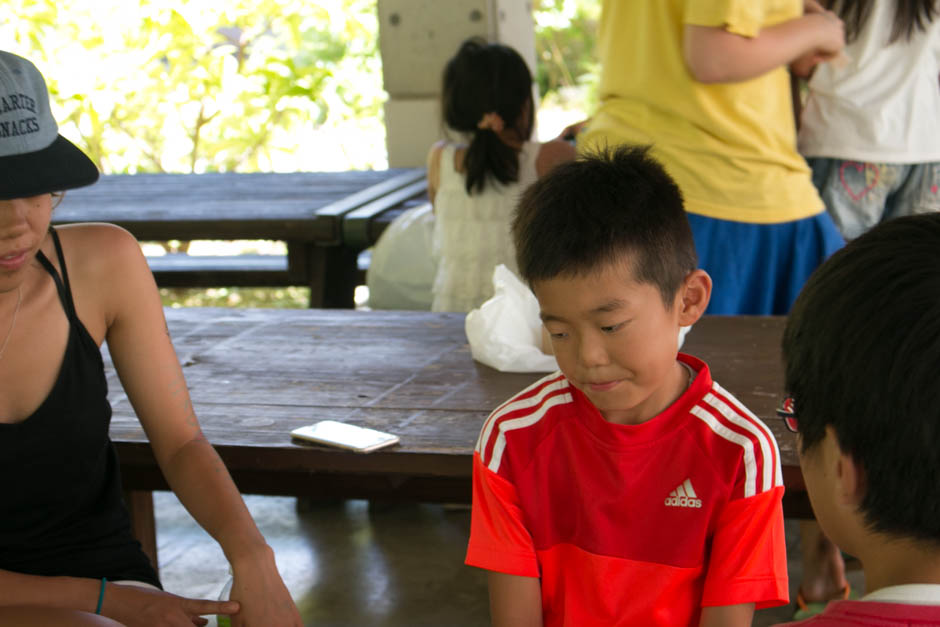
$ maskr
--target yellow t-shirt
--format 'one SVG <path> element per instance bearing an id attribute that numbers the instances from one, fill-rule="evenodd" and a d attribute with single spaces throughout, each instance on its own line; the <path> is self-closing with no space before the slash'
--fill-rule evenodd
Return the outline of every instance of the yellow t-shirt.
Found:
<path id="1" fill-rule="evenodd" d="M 706 85 L 692 78 L 682 54 L 684 24 L 721 27 L 748 38 L 758 35 L 760 28 L 801 16 L 803 0 L 604 0 L 597 50 L 603 67 L 600 88 L 601 105 L 578 144 L 583 150 L 603 144 L 632 143 L 653 144 L 653 155 L 663 163 L 682 189 L 686 211 L 719 219 L 753 223 L 781 223 L 820 214 L 824 207 L 811 181 L 809 168 L 797 151 L 788 70 L 782 66 L 749 81 Z"/>

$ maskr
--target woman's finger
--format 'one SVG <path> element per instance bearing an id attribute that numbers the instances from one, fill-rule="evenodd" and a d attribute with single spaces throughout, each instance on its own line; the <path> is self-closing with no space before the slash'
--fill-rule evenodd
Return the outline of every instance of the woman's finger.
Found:
<path id="1" fill-rule="evenodd" d="M 237 613 L 240 607 L 238 601 L 219 601 L 192 599 L 184 598 L 182 601 L 182 608 L 189 616 L 199 616 L 215 614 L 220 614 L 231 615 Z"/>

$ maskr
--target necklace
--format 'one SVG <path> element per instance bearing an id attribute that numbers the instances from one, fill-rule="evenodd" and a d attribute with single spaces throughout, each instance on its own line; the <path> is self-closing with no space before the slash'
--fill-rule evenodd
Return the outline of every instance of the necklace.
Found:
<path id="1" fill-rule="evenodd" d="M 21 288 L 19 286 L 17 291 L 18 295 L 17 303 L 13 315 L 11 324 L 5 339 L 0 347 L 0 359 L 2 359 L 8 343 L 12 335 L 20 308 L 22 299 Z"/>

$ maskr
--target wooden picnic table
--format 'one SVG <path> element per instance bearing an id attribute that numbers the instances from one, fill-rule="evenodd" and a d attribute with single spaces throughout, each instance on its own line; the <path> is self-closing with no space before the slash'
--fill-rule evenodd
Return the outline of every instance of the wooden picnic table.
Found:
<path id="1" fill-rule="evenodd" d="M 474 361 L 465 340 L 463 314 L 387 311 L 181 308 L 166 310 L 169 328 L 205 435 L 216 448 L 242 492 L 332 498 L 360 498 L 459 503 L 470 502 L 472 453 L 481 426 L 491 409 L 544 374 L 504 374 Z M 779 345 L 785 319 L 781 317 L 705 317 L 691 330 L 683 350 L 707 360 L 716 379 L 770 425 L 780 445 L 787 494 L 784 507 L 788 516 L 811 516 L 796 457 L 794 438 L 774 412 L 783 385 Z M 144 434 L 105 353 L 114 416 L 111 427 L 139 536 L 155 555 L 151 490 L 167 489 Z M 369 454 L 359 454 L 291 441 L 290 430 L 323 419 L 344 421 L 398 434 L 402 445 Z"/>
<path id="2" fill-rule="evenodd" d="M 345 243 L 343 223 L 349 213 L 358 211 L 356 222 L 367 221 L 403 200 L 402 195 L 421 194 L 426 187 L 424 169 L 394 169 L 378 171 L 105 175 L 97 184 L 68 192 L 53 214 L 53 223 L 104 222 L 118 224 L 143 241 L 210 239 L 217 240 L 279 240 L 287 242 L 287 260 L 263 256 L 216 259 L 175 255 L 168 259 L 150 258 L 158 283 L 166 286 L 197 285 L 247 285 L 270 284 L 310 286 L 310 307 L 352 307 L 357 273 L 356 258 L 359 251 L 370 243 L 357 240 L 353 246 Z"/>

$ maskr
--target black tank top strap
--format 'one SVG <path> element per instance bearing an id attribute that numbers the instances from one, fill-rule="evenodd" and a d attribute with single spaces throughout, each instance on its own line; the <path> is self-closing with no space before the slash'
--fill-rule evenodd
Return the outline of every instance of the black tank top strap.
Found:
<path id="1" fill-rule="evenodd" d="M 54 242 L 57 256 L 62 273 L 61 279 L 56 269 L 41 250 L 37 252 L 37 258 L 54 280 L 62 305 L 70 320 L 74 321 L 76 317 L 75 309 L 70 286 L 67 269 L 60 241 L 57 232 L 50 226 L 49 230 Z"/>

